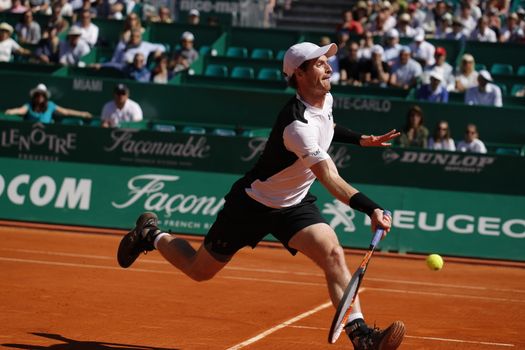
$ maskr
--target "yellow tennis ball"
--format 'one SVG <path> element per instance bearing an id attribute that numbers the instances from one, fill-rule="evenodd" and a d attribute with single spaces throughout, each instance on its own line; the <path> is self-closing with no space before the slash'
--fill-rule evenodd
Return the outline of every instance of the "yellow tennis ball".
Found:
<path id="1" fill-rule="evenodd" d="M 437 254 L 430 254 L 432 255 L 428 255 L 426 259 L 426 263 L 429 269 L 436 271 L 438 271 L 442 269 L 444 262 L 441 256 Z"/>

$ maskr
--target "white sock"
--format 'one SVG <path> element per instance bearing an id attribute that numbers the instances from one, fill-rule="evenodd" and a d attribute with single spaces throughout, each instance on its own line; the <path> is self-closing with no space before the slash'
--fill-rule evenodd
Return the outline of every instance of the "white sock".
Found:
<path id="1" fill-rule="evenodd" d="M 347 324 L 348 324 L 357 319 L 363 319 L 364 321 L 364 317 L 362 313 L 360 312 L 352 312 L 349 316 L 348 321 L 347 319 Z"/>
<path id="2" fill-rule="evenodd" d="M 170 236 L 170 234 L 168 233 L 163 232 L 163 233 L 158 234 L 153 243 L 154 247 L 157 249 L 158 249 L 157 246 L 158 242 L 162 237 L 166 236 Z"/>

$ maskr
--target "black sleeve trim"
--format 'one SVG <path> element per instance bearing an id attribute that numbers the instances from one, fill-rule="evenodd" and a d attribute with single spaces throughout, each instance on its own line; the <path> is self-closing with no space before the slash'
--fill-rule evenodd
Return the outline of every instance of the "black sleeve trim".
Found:
<path id="1" fill-rule="evenodd" d="M 360 141 L 362 136 L 362 134 L 351 130 L 345 127 L 338 124 L 336 124 L 334 128 L 334 135 L 333 142 L 349 143 L 353 144 L 360 145 Z"/>

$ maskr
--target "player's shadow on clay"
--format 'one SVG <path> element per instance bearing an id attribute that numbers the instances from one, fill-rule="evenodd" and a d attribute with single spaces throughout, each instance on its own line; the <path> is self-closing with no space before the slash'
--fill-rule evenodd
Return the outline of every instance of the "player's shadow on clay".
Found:
<path id="1" fill-rule="evenodd" d="M 58 334 L 38 333 L 29 333 L 34 335 L 50 339 L 61 341 L 62 343 L 45 346 L 41 346 L 29 344 L 1 344 L 2 346 L 20 349 L 37 350 L 179 350 L 175 348 L 164 348 L 141 345 L 121 344 L 117 343 L 105 342 L 79 341 L 64 337 Z"/>

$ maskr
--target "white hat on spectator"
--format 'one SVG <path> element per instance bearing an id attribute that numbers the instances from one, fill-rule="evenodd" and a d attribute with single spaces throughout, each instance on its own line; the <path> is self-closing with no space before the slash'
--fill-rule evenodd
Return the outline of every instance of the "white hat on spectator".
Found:
<path id="1" fill-rule="evenodd" d="M 447 12 L 448 13 L 446 13 L 442 16 L 442 20 L 450 24 L 452 24 L 453 18 L 451 14 Z"/>
<path id="2" fill-rule="evenodd" d="M 382 46 L 377 44 L 372 46 L 371 51 L 372 54 L 378 54 L 382 55 L 384 54 L 384 50 Z"/>
<path id="3" fill-rule="evenodd" d="M 385 1 L 383 1 L 381 5 L 381 8 L 384 9 L 390 8 L 392 7 L 391 3 L 387 0 Z"/>
<path id="4" fill-rule="evenodd" d="M 397 29 L 393 28 L 392 28 L 386 32 L 386 38 L 397 38 L 399 37 L 399 33 Z"/>
<path id="5" fill-rule="evenodd" d="M 81 36 L 83 32 L 81 28 L 78 26 L 74 25 L 72 26 L 71 26 L 69 30 L 67 35 L 70 36 Z"/>
<path id="6" fill-rule="evenodd" d="M 493 80 L 491 74 L 486 70 L 480 70 L 478 73 L 483 79 L 489 82 L 493 82 Z"/>
<path id="7" fill-rule="evenodd" d="M 404 13 L 400 15 L 399 20 L 401 22 L 410 22 L 411 18 L 410 14 L 406 13 Z"/>
<path id="8" fill-rule="evenodd" d="M 422 28 L 418 28 L 416 31 L 416 35 L 414 36 L 414 40 L 419 42 L 424 40 L 425 38 L 425 33 L 423 29 Z"/>
<path id="9" fill-rule="evenodd" d="M 191 32 L 187 31 L 184 31 L 181 36 L 181 40 L 186 41 L 194 41 L 194 36 Z"/>
<path id="10" fill-rule="evenodd" d="M 304 42 L 291 46 L 286 52 L 283 61 L 283 71 L 287 79 L 291 78 L 296 70 L 300 65 L 306 61 L 325 55 L 326 57 L 330 57 L 336 54 L 337 50 L 337 45 L 333 43 L 321 47 L 315 44 L 308 42 Z"/>
<path id="11" fill-rule="evenodd" d="M 11 35 L 13 32 L 13 27 L 7 23 L 6 22 L 2 22 L 0 25 L 0 30 L 3 30 L 9 32 Z"/>
<path id="12" fill-rule="evenodd" d="M 194 16 L 198 17 L 200 16 L 200 12 L 196 9 L 191 9 L 189 12 L 189 16 Z"/>
<path id="13" fill-rule="evenodd" d="M 47 96 L 48 100 L 49 99 L 51 95 L 47 88 L 45 84 L 41 83 L 34 88 L 30 90 L 30 97 L 32 98 L 34 94 L 38 92 L 43 93 Z"/>
<path id="14" fill-rule="evenodd" d="M 400 50 L 400 53 L 409 53 L 410 55 L 411 51 L 410 47 L 405 45 L 406 46 L 402 46 Z"/>
<path id="15" fill-rule="evenodd" d="M 439 69 L 433 69 L 430 73 L 430 77 L 440 81 L 443 81 L 444 79 L 442 71 Z"/>

